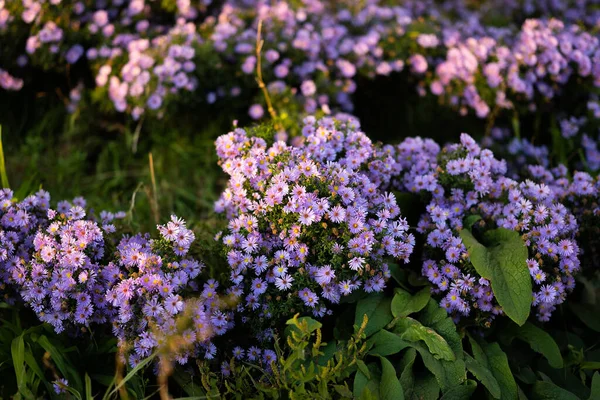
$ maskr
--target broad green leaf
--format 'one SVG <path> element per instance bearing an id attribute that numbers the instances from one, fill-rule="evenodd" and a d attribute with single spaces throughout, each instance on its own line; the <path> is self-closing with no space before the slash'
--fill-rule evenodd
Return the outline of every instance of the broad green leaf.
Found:
<path id="1" fill-rule="evenodd" d="M 405 348 L 410 346 L 410 344 L 403 340 L 396 334 L 383 329 L 382 329 L 369 338 L 367 344 L 373 347 L 369 350 L 369 354 L 373 355 L 386 356 L 396 354 Z"/>
<path id="2" fill-rule="evenodd" d="M 412 345 L 419 353 L 425 366 L 435 377 L 442 391 L 444 392 L 455 386 L 458 386 L 466 380 L 466 373 L 464 361 L 459 359 L 455 361 L 446 361 L 435 358 L 429 351 L 427 347 L 419 342 L 413 342 Z"/>
<path id="3" fill-rule="evenodd" d="M 449 361 L 453 361 L 457 358 L 454 353 L 444 338 L 432 329 L 424 326 L 419 322 L 409 317 L 405 317 L 398 320 L 397 324 L 394 328 L 394 332 L 398 334 L 401 339 L 414 342 L 419 341 L 423 341 L 427 346 L 429 350 L 436 358 Z"/>
<path id="4" fill-rule="evenodd" d="M 463 225 L 464 229 L 466 229 L 471 230 L 472 226 L 477 222 L 483 219 L 482 218 L 481 216 L 476 214 L 473 214 L 468 216 L 463 220 Z"/>
<path id="5" fill-rule="evenodd" d="M 526 262 L 528 256 L 528 251 L 518 232 L 502 228 L 485 232 L 484 240 L 489 245 L 485 246 L 476 239 L 468 229 L 461 230 L 460 235 L 468 251 L 471 262 L 478 273 L 483 277 L 489 280 L 497 300 L 507 316 L 519 325 L 523 325 L 529 316 L 532 299 L 532 282 Z"/>
<path id="6" fill-rule="evenodd" d="M 367 382 L 368 384 L 369 380 L 366 375 L 362 373 L 360 369 L 356 372 L 353 385 L 353 393 L 355 398 L 360 398 L 361 394 L 366 390 Z"/>
<path id="7" fill-rule="evenodd" d="M 414 295 L 414 296 L 402 289 L 398 288 L 395 289 L 395 294 L 392 300 L 391 307 L 391 312 L 394 317 L 405 317 L 413 313 L 421 311 L 427 304 L 431 296 L 430 287 L 425 287 Z"/>
<path id="8" fill-rule="evenodd" d="M 380 376 L 374 363 L 368 365 L 368 370 L 369 378 L 360 369 L 356 371 L 353 387 L 353 393 L 355 398 L 360 399 L 378 399 L 379 397 Z"/>
<path id="9" fill-rule="evenodd" d="M 554 368 L 563 368 L 563 360 L 558 346 L 551 335 L 531 323 L 527 322 L 523 326 L 519 327 L 513 325 L 509 331 L 505 332 L 505 336 L 507 339 L 509 345 L 515 337 L 529 344 L 532 350 L 541 354 L 547 359 L 549 364 Z"/>
<path id="10" fill-rule="evenodd" d="M 404 398 L 408 400 L 437 400 L 439 397 L 439 386 L 434 375 L 426 372 L 425 375 L 421 374 L 417 378 L 413 372 L 413 366 L 416 359 L 416 350 L 413 348 L 409 348 L 403 356 L 397 368 L 401 371 L 400 382 L 404 391 Z"/>
<path id="11" fill-rule="evenodd" d="M 400 380 L 402 386 L 405 392 L 405 398 L 411 398 L 410 394 L 414 385 L 414 375 L 412 370 L 414 363 L 416 359 L 416 349 L 410 347 L 403 355 L 398 367 L 401 371 Z"/>
<path id="12" fill-rule="evenodd" d="M 477 345 L 481 349 L 474 353 L 476 359 L 481 362 L 477 355 L 479 353 L 479 357 L 481 357 L 480 351 L 482 351 L 486 361 L 487 361 L 487 366 L 492 373 L 501 388 L 502 393 L 500 398 L 503 400 L 512 400 L 518 397 L 518 389 L 512 373 L 509 366 L 507 356 L 496 342 L 488 343 L 481 341 Z"/>
<path id="13" fill-rule="evenodd" d="M 448 391 L 444 393 L 440 400 L 460 400 L 469 399 L 475 390 L 477 386 L 476 382 L 472 380 L 467 380 L 464 384 L 452 388 Z"/>
<path id="14" fill-rule="evenodd" d="M 388 263 L 389 267 L 390 273 L 392 277 L 396 282 L 399 286 L 407 290 L 408 290 L 407 285 L 406 287 L 407 275 L 405 269 L 394 263 Z"/>
<path id="15" fill-rule="evenodd" d="M 438 334 L 444 338 L 454 353 L 457 359 L 463 359 L 463 351 L 462 340 L 456 330 L 456 326 L 452 320 L 448 315 L 445 309 L 441 308 L 435 300 L 431 299 L 425 308 L 420 314 L 418 320 L 425 326 L 427 326 L 435 330 Z"/>
<path id="16" fill-rule="evenodd" d="M 361 326 L 365 314 L 368 318 L 368 323 L 365 332 L 366 336 L 369 336 L 383 328 L 392 321 L 393 317 L 390 309 L 391 299 L 383 294 L 373 294 L 359 301 L 356 308 L 355 319 L 354 325 Z"/>
<path id="17" fill-rule="evenodd" d="M 493 397 L 496 399 L 500 399 L 501 395 L 501 390 L 499 386 L 497 381 L 488 367 L 483 365 L 469 355 L 465 353 L 465 364 L 468 370 L 476 377 L 478 381 L 482 383 Z"/>
<path id="18" fill-rule="evenodd" d="M 409 396 L 405 395 L 405 399 L 412 400 L 435 400 L 439 399 L 440 395 L 440 388 L 436 379 L 434 375 L 426 371 L 425 374 L 420 374 L 420 376 L 415 377 L 413 386 L 408 390 Z"/>
<path id="19" fill-rule="evenodd" d="M 600 399 L 600 374 L 599 372 L 595 372 L 592 378 L 591 390 L 591 394 L 590 395 L 589 400 L 593 400 Z"/>
<path id="20" fill-rule="evenodd" d="M 396 371 L 390 362 L 384 357 L 380 357 L 382 368 L 382 373 L 379 393 L 380 397 L 379 398 L 383 400 L 404 400 L 404 393 L 401 385 L 396 375 Z"/>
<path id="21" fill-rule="evenodd" d="M 335 341 L 331 341 L 326 345 L 319 350 L 324 354 L 319 355 L 317 359 L 317 363 L 322 366 L 325 366 L 329 360 L 331 360 L 335 354 L 337 347 Z"/>
<path id="22" fill-rule="evenodd" d="M 597 308 L 590 304 L 585 304 L 570 302 L 569 307 L 578 318 L 589 328 L 597 332 L 600 332 L 600 312 Z"/>
<path id="23" fill-rule="evenodd" d="M 532 386 L 531 396 L 532 400 L 578 400 L 579 398 L 572 393 L 559 387 L 552 383 L 547 381 L 538 381 Z"/>
<path id="24" fill-rule="evenodd" d="M 359 370 L 360 371 L 364 374 L 367 379 L 371 379 L 370 372 L 367 366 L 364 362 L 363 360 L 357 360 L 357 366 Z"/>

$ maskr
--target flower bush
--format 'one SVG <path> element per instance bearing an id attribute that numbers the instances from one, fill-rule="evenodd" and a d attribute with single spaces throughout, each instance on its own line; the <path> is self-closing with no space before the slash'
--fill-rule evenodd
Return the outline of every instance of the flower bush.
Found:
<path id="1" fill-rule="evenodd" d="M 375 153 L 374 147 L 366 136 L 352 126 L 329 119 L 307 118 L 303 130 L 305 135 L 302 147 L 291 147 L 279 141 L 268 147 L 264 140 L 249 136 L 242 128 L 218 138 L 216 144 L 223 170 L 231 176 L 228 186 L 216 206 L 217 211 L 226 212 L 230 221 L 222 239 L 228 250 L 227 257 L 231 270 L 231 280 L 236 286 L 233 290 L 245 299 L 241 309 L 256 310 L 266 318 L 276 318 L 290 310 L 310 309 L 316 317 L 331 313 L 328 303 L 337 304 L 342 298 L 361 288 L 367 292 L 382 292 L 390 275 L 385 256 L 407 262 L 414 245 L 414 236 L 408 233 L 407 221 L 400 216 L 400 210 L 392 193 L 380 191 L 364 170 Z"/>
<path id="2" fill-rule="evenodd" d="M 0 398 L 358 398 L 489 398 L 502 399 L 597 398 L 599 384 L 597 344 L 599 223 L 600 9 L 596 1 L 359 1 L 47 0 L 0 1 L 0 122 L 5 133 L 0 144 L 0 349 Z M 120 209 L 128 212 L 95 212 L 88 204 L 105 209 Z M 51 202 L 50 196 L 62 198 L 85 194 L 70 201 Z"/>

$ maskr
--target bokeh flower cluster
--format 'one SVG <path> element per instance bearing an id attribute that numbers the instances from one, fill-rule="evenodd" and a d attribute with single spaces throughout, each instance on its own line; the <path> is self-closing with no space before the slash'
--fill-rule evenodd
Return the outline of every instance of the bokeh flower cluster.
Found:
<path id="1" fill-rule="evenodd" d="M 267 112 L 254 82 L 258 25 L 262 20 L 262 64 L 269 90 L 294 102 L 306 113 L 354 110 L 353 95 L 360 80 L 404 72 L 420 94 L 430 94 L 463 115 L 471 112 L 482 118 L 517 107 L 524 111 L 532 111 L 561 95 L 568 85 L 589 96 L 600 83 L 600 50 L 596 32 L 600 15 L 592 1 L 570 1 L 486 2 L 471 8 L 460 1 L 442 2 L 408 2 L 394 6 L 379 0 L 371 0 L 357 6 L 350 1 L 305 0 L 300 2 L 226 1 L 221 4 L 203 0 L 148 2 L 142 0 L 120 1 L 58 1 L 24 0 L 0 3 L 0 35 L 8 41 L 24 42 L 23 48 L 7 47 L 0 61 L 0 85 L 7 90 L 20 90 L 27 81 L 28 67 L 67 72 L 70 84 L 68 108 L 74 111 L 85 92 L 93 91 L 93 99 L 136 120 L 149 113 L 161 118 L 170 100 L 185 99 L 185 93 L 195 93 L 207 104 L 242 96 L 250 105 L 246 108 L 253 119 L 261 119 Z M 515 21 L 499 27 L 486 22 L 494 17 Z M 75 73 L 79 69 L 89 69 L 95 80 L 84 82 L 86 73 Z M 228 80 L 217 78 L 224 71 L 237 78 Z M 551 19 L 557 12 L 563 13 L 563 20 Z"/>

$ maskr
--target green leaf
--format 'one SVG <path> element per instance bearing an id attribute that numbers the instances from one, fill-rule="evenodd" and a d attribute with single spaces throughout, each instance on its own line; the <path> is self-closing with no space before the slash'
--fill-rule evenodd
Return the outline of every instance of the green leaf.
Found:
<path id="1" fill-rule="evenodd" d="M 463 360 L 449 361 L 441 360 L 434 357 L 424 345 L 419 342 L 415 342 L 411 344 L 419 353 L 425 366 L 435 377 L 441 389 L 444 392 L 455 386 L 459 385 L 466 380 L 466 374 L 465 365 Z"/>
<path id="2" fill-rule="evenodd" d="M 465 364 L 467 368 L 486 388 L 492 396 L 496 399 L 500 399 L 501 395 L 501 390 L 499 386 L 497 381 L 488 367 L 483 365 L 473 358 L 467 354 L 465 354 Z"/>
<path id="3" fill-rule="evenodd" d="M 513 325 L 509 331 L 504 334 L 508 341 L 508 346 L 515 337 L 529 344 L 532 350 L 541 354 L 547 359 L 551 367 L 556 368 L 563 368 L 563 360 L 558 346 L 551 335 L 531 323 L 527 322 L 523 326 L 519 327 Z"/>
<path id="4" fill-rule="evenodd" d="M 578 318 L 589 328 L 597 332 L 600 332 L 600 311 L 594 306 L 590 304 L 585 304 L 570 302 L 569 307 Z"/>
<path id="5" fill-rule="evenodd" d="M 531 396 L 532 400 L 578 400 L 579 398 L 572 393 L 559 387 L 552 383 L 547 381 L 537 381 L 532 388 Z"/>
<path id="6" fill-rule="evenodd" d="M 25 388 L 25 349 L 24 340 L 22 334 L 12 340 L 11 345 L 11 355 L 13 363 L 15 374 L 17 381 L 17 385 L 20 390 Z"/>
<path id="7" fill-rule="evenodd" d="M 600 369 L 600 361 L 585 361 L 580 364 L 580 369 L 585 370 L 596 370 Z"/>
<path id="8" fill-rule="evenodd" d="M 322 324 L 310 317 L 295 317 L 286 321 L 286 325 L 288 325 L 285 330 L 285 337 L 291 335 L 292 330 L 299 334 L 306 332 L 307 333 L 311 333 L 322 327 Z"/>
<path id="9" fill-rule="evenodd" d="M 368 319 L 368 323 L 365 332 L 366 336 L 369 336 L 383 328 L 393 319 L 390 309 L 391 299 L 382 294 L 373 294 L 375 295 L 370 295 L 358 302 L 355 315 L 355 325 L 360 326 L 362 323 L 364 315 L 367 315 Z"/>
<path id="10" fill-rule="evenodd" d="M 90 376 L 86 373 L 85 376 L 85 399 L 88 400 L 93 400 L 92 389 L 92 384 Z"/>
<path id="11" fill-rule="evenodd" d="M 411 391 L 415 381 L 414 376 L 412 369 L 416 358 L 416 349 L 410 347 L 405 353 L 402 358 L 398 366 L 401 371 L 400 382 L 405 391 L 405 397 L 410 398 Z"/>
<path id="12" fill-rule="evenodd" d="M 135 375 L 144 368 L 155 358 L 157 354 L 155 353 L 139 362 L 134 368 L 129 371 L 127 375 L 116 384 L 113 390 L 109 392 L 110 388 L 106 391 L 104 398 L 105 400 L 110 398 L 119 391 L 120 388 L 122 387 L 133 378 L 137 376 Z"/>
<path id="13" fill-rule="evenodd" d="M 394 317 L 404 317 L 422 310 L 427 304 L 431 296 L 430 287 L 425 287 L 413 296 L 405 290 L 398 288 L 395 289 L 395 294 L 392 300 L 391 307 L 391 312 Z"/>
<path id="14" fill-rule="evenodd" d="M 366 364 L 361 360 L 357 360 L 357 366 L 359 370 L 359 371 L 363 373 L 367 379 L 371 379 L 370 373 L 368 368 Z"/>
<path id="15" fill-rule="evenodd" d="M 420 376 L 415 377 L 413 386 L 407 391 L 404 393 L 408 392 L 409 396 L 405 395 L 405 399 L 412 400 L 435 400 L 439 399 L 440 395 L 440 388 L 436 379 L 435 376 L 428 372 L 423 373 L 425 374 L 420 374 Z"/>
<path id="16" fill-rule="evenodd" d="M 333 387 L 337 393 L 341 395 L 343 399 L 344 398 L 348 398 L 352 399 L 353 397 L 352 391 L 346 386 L 344 385 L 334 385 Z"/>
<path id="17" fill-rule="evenodd" d="M 409 317 L 399 319 L 394 329 L 394 332 L 400 335 L 401 339 L 414 342 L 419 341 L 423 341 L 427 346 L 429 350 L 436 358 L 449 361 L 453 361 L 457 358 L 454 353 L 444 338 L 431 328 L 423 326 L 421 323 Z"/>
<path id="18" fill-rule="evenodd" d="M 382 329 L 369 338 L 367 342 L 368 346 L 370 345 L 373 347 L 369 350 L 369 354 L 373 355 L 386 356 L 396 354 L 405 348 L 410 346 L 410 344 L 403 340 L 396 334 L 383 329 Z"/>
<path id="19" fill-rule="evenodd" d="M 329 360 L 331 360 L 334 356 L 336 352 L 337 348 L 335 341 L 331 341 L 326 345 L 319 350 L 323 353 L 319 355 L 317 359 L 317 363 L 321 366 L 325 366 Z"/>
<path id="20" fill-rule="evenodd" d="M 393 263 L 389 263 L 389 270 L 392 277 L 396 282 L 397 284 L 403 288 L 408 290 L 407 286 L 405 284 L 408 278 L 405 269 L 400 267 L 398 264 Z"/>
<path id="21" fill-rule="evenodd" d="M 52 393 L 53 389 L 52 386 L 45 377 L 44 373 L 36 360 L 36 359 L 28 347 L 25 351 L 25 356 L 24 358 L 27 365 L 32 371 L 45 385 L 48 391 Z"/>
<path id="22" fill-rule="evenodd" d="M 413 366 L 416 359 L 417 351 L 413 348 L 409 348 L 403 356 L 397 368 L 401 371 L 400 382 L 404 391 L 404 397 L 408 400 L 437 400 L 439 397 L 439 386 L 434 375 L 427 372 L 416 378 L 413 372 Z"/>
<path id="23" fill-rule="evenodd" d="M 375 364 L 371 363 L 368 368 L 369 378 L 359 369 L 356 373 L 353 385 L 353 393 L 355 398 L 360 399 L 378 399 L 379 397 L 380 378 L 378 373 L 376 370 Z"/>
<path id="24" fill-rule="evenodd" d="M 600 399 L 600 374 L 599 372 L 595 372 L 592 378 L 591 389 L 591 393 L 589 399 L 589 400 L 593 400 Z"/>
<path id="25" fill-rule="evenodd" d="M 382 368 L 382 374 L 379 393 L 382 400 L 404 400 L 404 393 L 401 384 L 396 375 L 396 371 L 390 362 L 384 357 L 380 357 Z"/>
<path id="26" fill-rule="evenodd" d="M 479 243 L 468 229 L 461 230 L 460 235 L 467 248 L 471 262 L 479 274 L 490 281 L 495 297 L 507 316 L 519 325 L 523 325 L 529 316 L 532 299 L 532 282 L 526 262 L 528 255 L 528 251 L 518 232 L 502 228 L 485 232 L 484 239 L 488 246 Z"/>
<path id="27" fill-rule="evenodd" d="M 471 230 L 472 226 L 477 222 L 483 219 L 482 218 L 481 216 L 476 214 L 472 215 L 467 216 L 463 221 L 463 225 L 464 229 L 466 229 Z"/>
<path id="28" fill-rule="evenodd" d="M 476 382 L 472 380 L 467 380 L 464 384 L 454 387 L 445 393 L 439 400 L 460 400 L 469 399 L 475 390 L 477 386 Z"/>
<path id="29" fill-rule="evenodd" d="M 435 330 L 438 334 L 444 338 L 454 353 L 457 359 L 463 359 L 463 351 L 462 340 L 456 330 L 456 325 L 448 315 L 446 310 L 440 307 L 436 301 L 431 298 L 425 309 L 419 314 L 419 321 L 425 326 L 427 326 Z"/>
<path id="30" fill-rule="evenodd" d="M 477 352 L 474 349 L 475 358 L 479 361 L 477 354 L 479 354 L 479 357 L 485 356 L 486 365 L 492 373 L 500 387 L 502 392 L 501 399 L 514 400 L 518 395 L 518 389 L 512 373 L 509 366 L 507 356 L 496 342 L 488 343 L 481 341 L 477 344 L 474 340 L 470 343 L 476 343 L 478 348 Z"/>
<path id="31" fill-rule="evenodd" d="M 66 351 L 64 349 L 61 351 L 52 344 L 45 335 L 41 335 L 37 341 L 46 351 L 50 353 L 51 359 L 61 373 L 69 382 L 69 386 L 80 393 L 83 389 L 83 386 L 79 372 L 73 367 L 63 355 Z"/>

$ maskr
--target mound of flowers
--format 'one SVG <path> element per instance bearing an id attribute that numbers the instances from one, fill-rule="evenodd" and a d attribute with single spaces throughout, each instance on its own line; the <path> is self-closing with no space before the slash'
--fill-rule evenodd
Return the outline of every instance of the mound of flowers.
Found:
<path id="1" fill-rule="evenodd" d="M 303 129 L 305 134 L 302 145 L 294 148 L 279 141 L 268 147 L 264 139 L 249 136 L 245 130 L 239 129 L 217 138 L 217 150 L 223 170 L 231 177 L 215 209 L 228 215 L 229 225 L 221 239 L 228 250 L 227 257 L 231 270 L 231 280 L 235 285 L 233 290 L 243 298 L 238 310 L 252 311 L 267 319 L 278 319 L 295 311 L 311 311 L 316 317 L 330 313 L 331 305 L 358 289 L 368 292 L 382 292 L 390 275 L 386 258 L 407 261 L 414 247 L 414 239 L 392 193 L 381 191 L 369 175 L 368 164 L 375 159 L 375 148 L 367 137 L 352 125 L 330 119 L 307 118 Z"/>

